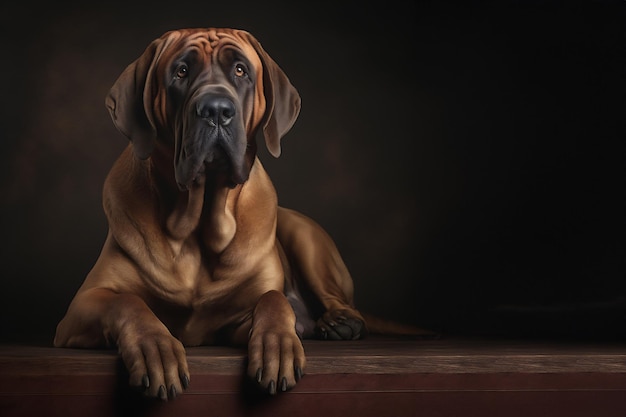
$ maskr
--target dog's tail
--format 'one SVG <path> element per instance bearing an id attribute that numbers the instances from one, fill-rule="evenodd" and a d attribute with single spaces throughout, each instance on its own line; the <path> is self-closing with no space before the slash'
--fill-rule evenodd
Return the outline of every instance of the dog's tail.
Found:
<path id="1" fill-rule="evenodd" d="M 385 319 L 366 313 L 361 312 L 361 314 L 365 320 L 369 334 L 375 334 L 387 336 L 396 336 L 416 338 L 424 338 L 426 339 L 437 338 L 441 335 L 435 331 L 411 325 L 400 323 L 390 320 Z"/>

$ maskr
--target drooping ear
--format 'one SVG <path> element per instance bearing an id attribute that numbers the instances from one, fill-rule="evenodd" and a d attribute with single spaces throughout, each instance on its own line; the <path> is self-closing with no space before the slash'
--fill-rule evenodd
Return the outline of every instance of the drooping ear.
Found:
<path id="1" fill-rule="evenodd" d="M 278 158 L 281 153 L 281 147 L 280 140 L 291 128 L 295 122 L 300 111 L 301 103 L 301 99 L 296 89 L 291 83 L 286 75 L 278 65 L 267 53 L 261 46 L 259 42 L 250 34 L 246 33 L 248 40 L 257 53 L 261 60 L 263 68 L 263 84 L 266 103 L 265 115 L 262 121 L 262 128 L 267 148 L 274 157 Z"/>
<path id="2" fill-rule="evenodd" d="M 117 129 L 132 142 L 135 155 L 141 159 L 147 159 L 153 150 L 156 137 L 156 129 L 151 109 L 154 68 L 163 52 L 176 36 L 169 33 L 153 41 L 139 58 L 128 66 L 115 82 L 105 100 L 105 104 Z"/>

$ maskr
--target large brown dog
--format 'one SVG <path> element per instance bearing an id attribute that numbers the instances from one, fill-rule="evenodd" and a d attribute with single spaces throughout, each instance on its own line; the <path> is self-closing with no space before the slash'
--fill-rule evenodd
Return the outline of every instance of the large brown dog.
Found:
<path id="1" fill-rule="evenodd" d="M 277 158 L 281 152 L 280 139 L 294 124 L 300 109 L 300 97 L 288 78 L 248 32 L 229 29 L 172 30 L 150 44 L 144 53 L 122 73 L 105 101 L 116 127 L 132 141 L 111 169 L 104 186 L 103 202 L 110 230 L 100 256 L 57 327 L 55 346 L 80 347 L 117 346 L 130 375 L 130 382 L 148 395 L 167 399 L 183 392 L 190 380 L 184 347 L 219 342 L 248 345 L 248 375 L 270 393 L 288 390 L 301 378 L 306 362 L 300 338 L 314 336 L 330 339 L 357 339 L 368 332 L 362 315 L 353 307 L 353 282 L 332 240 L 317 224 L 300 214 L 278 207 L 274 188 L 256 155 L 255 135 L 262 132 L 269 152 Z"/>

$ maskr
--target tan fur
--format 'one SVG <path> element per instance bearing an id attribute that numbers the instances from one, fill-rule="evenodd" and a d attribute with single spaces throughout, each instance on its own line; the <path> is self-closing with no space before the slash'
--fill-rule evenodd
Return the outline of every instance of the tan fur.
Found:
<path id="1" fill-rule="evenodd" d="M 299 324 L 290 302 L 298 309 L 304 305 L 302 291 L 312 291 L 323 308 L 319 317 L 301 317 L 302 322 L 315 323 L 322 335 L 344 326 L 334 337 L 351 338 L 361 337 L 367 332 L 361 314 L 354 308 L 352 280 L 331 238 L 313 221 L 291 210 L 278 208 L 275 190 L 256 154 L 255 133 L 262 132 L 269 151 L 277 157 L 280 153 L 280 140 L 298 116 L 300 97 L 276 64 L 249 33 L 227 29 L 173 31 L 154 41 L 142 56 L 125 70 L 113 87 L 106 102 L 117 128 L 132 141 L 113 166 L 104 184 L 103 203 L 110 229 L 100 256 L 83 283 L 58 326 L 54 345 L 72 347 L 117 347 L 130 375 L 130 384 L 143 390 L 147 395 L 167 399 L 182 393 L 190 379 L 184 347 L 221 342 L 248 345 L 250 377 L 271 393 L 292 388 L 301 376 L 307 361 L 296 329 L 310 337 L 313 327 Z M 194 113 L 212 93 L 229 98 L 237 110 L 236 119 L 222 129 L 232 129 L 232 138 L 225 136 L 233 150 L 225 157 L 221 148 L 216 145 L 217 161 L 202 153 L 201 166 L 193 165 L 194 149 L 203 146 L 203 140 L 188 142 L 205 127 Z M 250 80 L 233 79 L 230 70 L 232 50 L 243 56 L 250 67 Z M 191 77 L 175 66 L 183 52 L 192 50 L 196 54 L 188 69 Z M 176 108 L 173 96 L 179 90 L 184 93 Z M 353 327 L 343 325 L 348 318 Z"/>

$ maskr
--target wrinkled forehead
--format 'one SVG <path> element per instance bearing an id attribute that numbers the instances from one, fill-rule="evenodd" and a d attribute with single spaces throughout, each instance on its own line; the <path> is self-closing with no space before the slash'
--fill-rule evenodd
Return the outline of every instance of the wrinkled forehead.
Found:
<path id="1" fill-rule="evenodd" d="M 208 29 L 189 29 L 174 31 L 163 35 L 164 38 L 172 37 L 176 38 L 169 49 L 171 56 L 192 53 L 196 53 L 212 60 L 218 60 L 221 55 L 228 51 L 235 51 L 244 54 L 253 65 L 259 70 L 261 62 L 255 50 L 249 40 L 249 34 L 243 31 L 231 29 L 222 29 L 210 28 Z"/>

